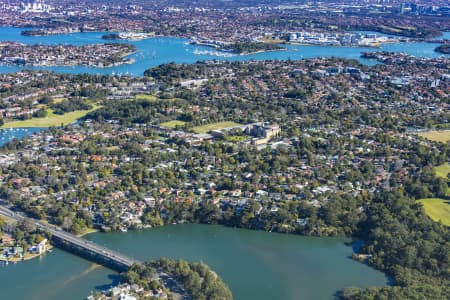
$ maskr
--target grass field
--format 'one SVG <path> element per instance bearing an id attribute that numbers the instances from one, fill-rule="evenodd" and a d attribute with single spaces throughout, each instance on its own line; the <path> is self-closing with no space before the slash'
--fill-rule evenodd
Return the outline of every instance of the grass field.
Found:
<path id="1" fill-rule="evenodd" d="M 53 98 L 53 102 L 55 103 L 59 103 L 65 100 L 69 100 L 66 98 Z"/>
<path id="2" fill-rule="evenodd" d="M 437 177 L 440 177 L 444 179 L 447 179 L 447 177 L 450 172 L 450 165 L 449 163 L 445 163 L 445 164 L 438 166 L 435 167 L 434 170 Z M 447 190 L 446 195 L 449 196 L 450 196 L 450 186 Z"/>
<path id="3" fill-rule="evenodd" d="M 138 100 L 143 100 L 154 101 L 158 99 L 158 98 L 153 95 L 139 94 L 135 96 L 135 99 Z"/>
<path id="4" fill-rule="evenodd" d="M 172 128 L 172 129 L 178 126 L 182 126 L 186 124 L 186 122 L 177 120 L 171 120 L 173 121 L 164 122 L 160 124 L 160 126 L 168 128 Z"/>
<path id="5" fill-rule="evenodd" d="M 443 130 L 441 131 L 431 131 L 427 132 L 419 133 L 419 136 L 423 137 L 432 141 L 442 142 L 446 142 L 450 140 L 450 130 Z"/>
<path id="6" fill-rule="evenodd" d="M 212 130 L 218 130 L 226 128 L 235 126 L 239 126 L 240 124 L 230 121 L 225 121 L 221 122 L 213 123 L 210 124 L 194 127 L 191 129 L 196 133 L 206 133 Z"/>
<path id="7" fill-rule="evenodd" d="M 447 177 L 450 172 L 450 165 L 449 163 L 445 163 L 445 164 L 438 166 L 437 165 L 434 169 L 436 176 L 446 179 L 447 179 Z"/>
<path id="8" fill-rule="evenodd" d="M 141 94 L 137 94 L 134 99 L 135 100 L 146 100 L 150 102 L 157 101 L 165 101 L 169 102 L 178 100 L 182 100 L 184 99 L 178 98 L 167 98 L 169 99 L 164 98 L 160 98 L 153 95 Z"/>
<path id="9" fill-rule="evenodd" d="M 66 125 L 72 123 L 85 116 L 90 112 L 95 110 L 100 107 L 94 104 L 92 110 L 83 110 L 71 112 L 67 113 L 63 115 L 54 114 L 52 110 L 48 110 L 48 116 L 44 118 L 33 118 L 28 120 L 20 121 L 14 121 L 5 123 L 1 128 L 8 128 L 31 127 L 44 127 L 59 126 L 62 124 Z"/>
<path id="10" fill-rule="evenodd" d="M 433 220 L 437 222 L 440 221 L 446 226 L 450 226 L 450 201 L 448 200 L 436 198 L 430 198 L 418 200 L 423 206 L 427 215 Z"/>
<path id="11" fill-rule="evenodd" d="M 383 29 L 384 29 L 388 30 L 392 32 L 396 32 L 399 33 L 403 31 L 397 28 L 388 26 L 380 25 L 379 27 Z"/>

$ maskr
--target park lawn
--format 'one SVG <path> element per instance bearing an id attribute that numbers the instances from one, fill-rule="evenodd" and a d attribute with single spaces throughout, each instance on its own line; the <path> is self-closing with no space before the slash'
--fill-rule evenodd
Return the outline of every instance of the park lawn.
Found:
<path id="1" fill-rule="evenodd" d="M 186 122 L 178 120 L 174 120 L 170 121 L 164 122 L 159 125 L 162 127 L 170 128 L 172 129 L 178 126 L 183 126 L 187 123 Z"/>
<path id="2" fill-rule="evenodd" d="M 437 198 L 426 198 L 428 199 L 423 199 L 417 200 L 422 204 L 427 215 L 433 220 L 437 222 L 440 221 L 446 226 L 450 226 L 450 200 L 448 200 Z"/>
<path id="3" fill-rule="evenodd" d="M 68 98 L 60 97 L 56 97 L 58 98 L 51 98 L 53 99 L 53 103 L 56 104 L 66 100 L 68 100 Z M 49 104 L 38 104 L 37 107 L 41 109 L 47 109 L 48 112 L 52 111 L 48 108 L 49 106 Z"/>
<path id="4" fill-rule="evenodd" d="M 58 98 L 53 98 L 53 103 L 59 103 L 65 100 L 69 100 L 67 98 L 61 97 L 56 97 Z"/>
<path id="5" fill-rule="evenodd" d="M 238 143 L 245 141 L 248 138 L 245 136 L 233 135 L 231 136 L 226 136 L 224 137 L 225 141 L 229 142 Z"/>
<path id="6" fill-rule="evenodd" d="M 89 110 L 82 110 L 70 112 L 66 113 L 63 115 L 54 114 L 52 110 L 49 108 L 47 117 L 43 118 L 33 118 L 28 120 L 7 122 L 1 128 L 9 128 L 32 127 L 43 127 L 60 126 L 61 124 L 66 125 L 72 123 L 85 116 L 90 112 L 91 112 L 101 107 L 97 105 L 93 105 L 93 108 Z"/>
<path id="7" fill-rule="evenodd" d="M 213 130 L 219 130 L 230 127 L 239 126 L 240 124 L 230 121 L 224 121 L 222 122 L 212 123 L 210 124 L 194 127 L 191 129 L 196 133 L 206 133 Z"/>
<path id="8" fill-rule="evenodd" d="M 447 179 L 447 177 L 450 172 L 450 165 L 449 163 L 445 163 L 445 164 L 438 166 L 435 167 L 434 170 L 437 177 L 441 177 L 442 178 Z"/>
<path id="9" fill-rule="evenodd" d="M 431 140 L 431 141 L 444 142 L 444 143 L 450 140 L 450 130 L 444 130 L 440 131 L 432 131 L 419 133 L 419 136 Z"/>
<path id="10" fill-rule="evenodd" d="M 436 176 L 445 179 L 447 179 L 447 177 L 450 172 L 450 165 L 449 163 L 445 163 L 445 164 L 438 166 L 434 167 L 434 169 Z M 449 196 L 450 196 L 450 186 L 447 190 L 446 195 Z"/>
<path id="11" fill-rule="evenodd" d="M 403 31 L 402 30 L 398 28 L 389 26 L 382 25 L 380 26 L 379 27 L 390 31 L 399 33 Z"/>
<path id="12" fill-rule="evenodd" d="M 154 101 L 160 99 L 156 97 L 157 96 L 151 95 L 141 94 L 137 94 L 135 97 L 136 100 L 143 100 Z"/>
<path id="13" fill-rule="evenodd" d="M 157 97 L 153 95 L 141 94 L 137 94 L 134 99 L 135 100 L 146 100 L 150 102 L 156 101 L 160 101 L 164 100 L 168 102 L 174 101 L 177 100 L 184 100 L 180 98 L 167 98 L 169 99 L 161 98 Z"/>
<path id="14" fill-rule="evenodd" d="M 108 151 L 116 151 L 120 149 L 120 147 L 118 146 L 111 146 L 104 148 Z"/>

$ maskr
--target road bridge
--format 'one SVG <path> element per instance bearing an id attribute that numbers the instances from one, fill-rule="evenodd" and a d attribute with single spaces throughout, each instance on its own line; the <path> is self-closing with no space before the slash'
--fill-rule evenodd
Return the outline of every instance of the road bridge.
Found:
<path id="1" fill-rule="evenodd" d="M 51 234 L 53 245 L 107 267 L 120 272 L 128 271 L 129 268 L 134 264 L 141 264 L 142 262 L 118 252 L 97 244 L 93 242 L 74 235 L 63 230 L 57 226 L 45 224 L 38 220 L 25 217 L 22 213 L 14 212 L 0 204 L 0 215 L 17 221 L 21 221 L 27 219 L 32 220 L 38 228 Z M 158 277 L 171 292 L 174 300 L 192 300 L 192 298 L 182 285 L 179 284 L 173 277 L 166 273 L 158 271 Z"/>
<path id="2" fill-rule="evenodd" d="M 140 264 L 141 262 L 135 259 L 113 250 L 67 232 L 56 226 L 45 224 L 35 219 L 27 218 L 33 221 L 36 226 L 43 231 L 51 234 L 53 244 L 58 247 L 88 259 L 92 261 L 113 269 L 120 272 L 126 271 L 134 264 Z M 3 206 L 0 206 L 0 215 L 19 221 L 26 219 L 24 215 L 15 212 Z"/>

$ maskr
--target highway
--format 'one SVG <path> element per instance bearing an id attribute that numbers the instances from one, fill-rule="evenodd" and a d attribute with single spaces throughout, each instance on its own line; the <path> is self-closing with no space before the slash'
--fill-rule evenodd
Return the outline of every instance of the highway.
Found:
<path id="1" fill-rule="evenodd" d="M 90 252 L 95 254 L 106 258 L 117 263 L 125 266 L 130 267 L 134 264 L 140 264 L 141 262 L 135 259 L 129 257 L 123 254 L 100 245 L 69 233 L 55 226 L 51 226 L 34 219 L 28 218 L 34 222 L 37 227 L 51 234 L 55 237 L 63 241 L 84 249 Z M 20 221 L 26 218 L 22 214 L 14 212 L 5 207 L 0 206 L 0 215 L 19 221 Z"/>

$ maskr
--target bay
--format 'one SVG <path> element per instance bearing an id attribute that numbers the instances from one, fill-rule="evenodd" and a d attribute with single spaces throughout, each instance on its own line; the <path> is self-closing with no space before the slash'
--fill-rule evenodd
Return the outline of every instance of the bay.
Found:
<path id="1" fill-rule="evenodd" d="M 405 43 L 405 42 L 385 44 L 378 48 L 339 47 L 294 45 L 284 45 L 286 50 L 258 53 L 247 55 L 225 54 L 208 47 L 189 44 L 187 39 L 171 37 L 156 37 L 138 41 L 119 41 L 137 46 L 137 52 L 129 56 L 136 61 L 132 64 L 128 64 L 106 68 L 70 67 L 31 67 L 9 66 L 4 65 L 0 66 L 0 73 L 8 73 L 25 69 L 40 70 L 50 70 L 55 72 L 76 74 L 80 73 L 101 74 L 126 74 L 134 76 L 142 76 L 146 69 L 165 63 L 173 62 L 180 63 L 193 63 L 203 60 L 224 60 L 233 61 L 266 60 L 276 59 L 281 60 L 295 60 L 319 57 L 336 57 L 352 59 L 356 59 L 365 64 L 374 65 L 376 61 L 360 58 L 361 52 L 386 51 L 402 52 L 420 57 L 438 57 L 442 55 L 433 50 L 440 44 L 417 42 Z M 106 32 L 89 32 L 44 36 L 24 36 L 20 34 L 23 28 L 5 27 L 0 27 L 0 41 L 15 41 L 26 44 L 42 44 L 49 45 L 62 44 L 83 45 L 93 43 L 107 43 L 101 37 Z M 450 33 L 445 33 L 445 38 Z"/>
<path id="2" fill-rule="evenodd" d="M 14 139 L 18 139 L 19 140 L 25 137 L 33 134 L 39 132 L 45 128 L 8 128 L 6 129 L 0 129 L 0 147 L 4 145 L 8 142 Z"/>
<path id="3" fill-rule="evenodd" d="M 301 299 L 319 300 L 333 299 L 335 293 L 342 288 L 353 286 L 359 287 L 382 286 L 387 284 L 387 277 L 382 273 L 351 259 L 352 249 L 344 244 L 345 238 L 319 238 L 280 234 L 231 228 L 213 225 L 185 224 L 187 225 L 173 225 L 146 230 L 108 233 L 93 233 L 86 238 L 144 261 L 161 257 L 180 258 L 190 261 L 203 261 L 221 276 L 231 289 L 236 300 L 256 299 L 263 300 L 284 299 L 288 300 Z M 116 273 L 55 248 L 55 250 L 41 258 L 0 268 L 0 287 L 6 299 L 67 299 L 80 299 L 88 295 L 94 288 L 101 289 L 116 283 L 118 279 Z"/>

